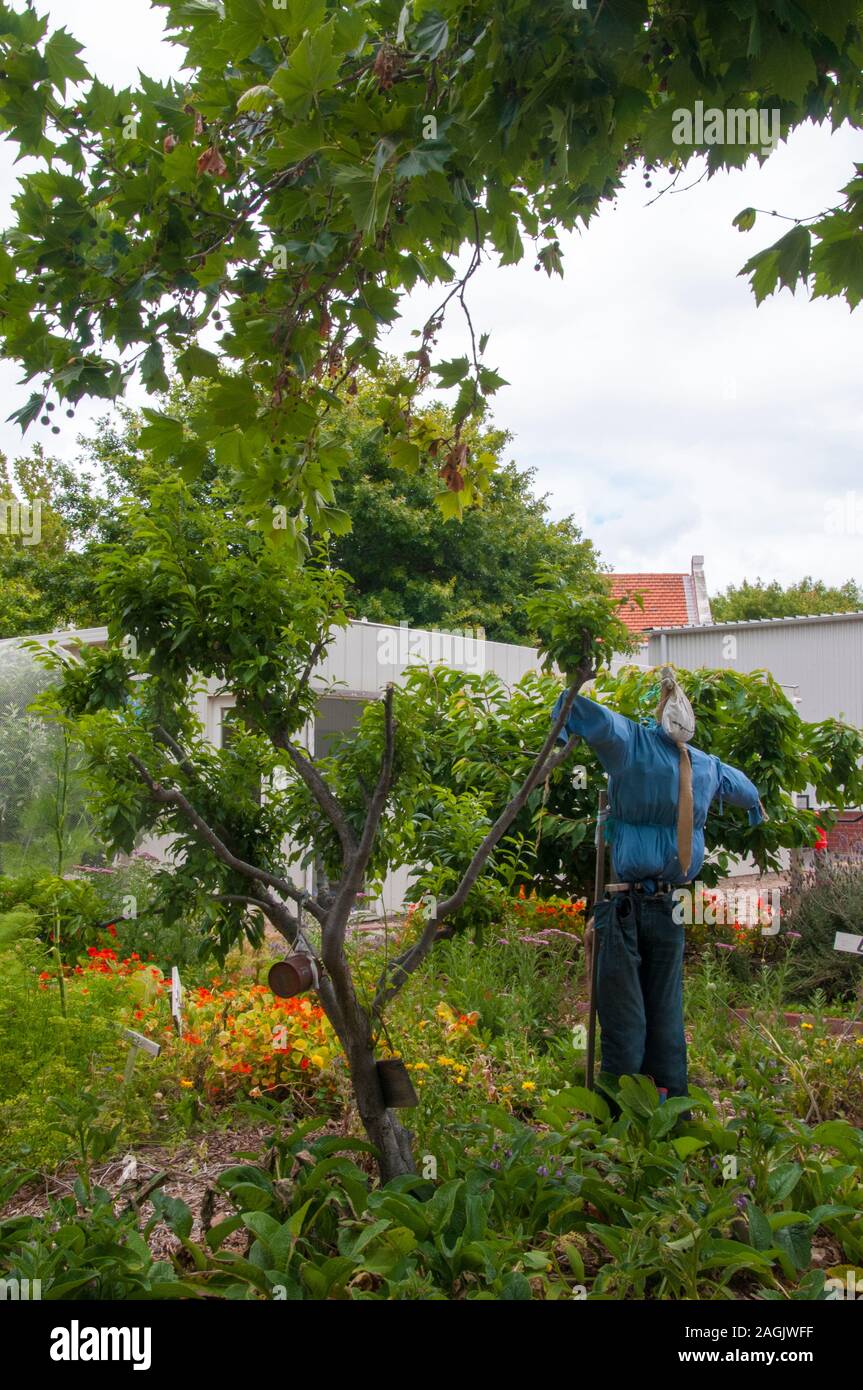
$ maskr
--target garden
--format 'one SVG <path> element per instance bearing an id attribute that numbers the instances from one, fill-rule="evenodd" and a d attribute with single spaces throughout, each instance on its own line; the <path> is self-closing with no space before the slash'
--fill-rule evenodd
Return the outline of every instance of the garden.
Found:
<path id="1" fill-rule="evenodd" d="M 448 931 L 444 917 L 421 968 L 402 970 L 472 862 L 527 743 L 535 743 L 559 680 L 538 673 L 505 694 L 495 676 L 413 667 L 396 705 L 412 754 L 394 788 L 412 807 L 408 845 L 399 819 L 378 832 L 378 882 L 385 862 L 426 861 L 407 911 L 374 919 L 353 907 L 336 961 L 324 954 L 328 929 L 300 902 L 286 943 L 282 917 L 252 900 L 213 906 L 213 864 L 187 848 L 180 862 L 133 849 L 112 855 L 97 834 L 106 814 L 92 783 L 119 802 L 120 762 L 73 771 L 62 811 L 48 814 L 37 782 L 32 795 L 60 834 L 60 871 L 0 877 L 0 1045 L 4 1059 L 0 1113 L 0 1251 L 6 1278 L 39 1282 L 41 1299 L 827 1300 L 863 1274 L 863 984 L 856 959 L 833 950 L 834 932 L 860 930 L 863 864 L 820 852 L 789 891 L 735 894 L 719 850 L 687 934 L 685 995 L 691 1094 L 665 1103 L 648 1077 L 588 1077 L 585 937 L 593 862 L 592 765 L 573 778 L 562 763 L 526 799 Z M 813 820 L 778 785 L 816 776 L 839 797 L 857 788 L 846 727 L 804 725 L 769 680 L 683 672 L 711 747 L 742 746 L 741 688 L 761 699 L 760 781 L 775 760 L 770 841 L 814 841 Z M 409 1108 L 389 1111 L 407 1159 L 394 1174 L 372 1137 L 378 1117 L 357 1087 L 339 1013 L 314 987 L 280 998 L 269 973 L 302 938 L 324 972 L 342 966 L 365 1012 L 375 1064 L 402 1063 Z M 43 683 L 39 718 L 65 719 L 91 753 L 126 720 L 141 737 L 142 704 L 63 717 L 61 699 L 82 702 L 80 666 L 64 684 Z M 383 705 L 372 706 L 320 769 L 343 796 L 386 739 Z M 597 680 L 620 709 L 646 708 L 656 677 L 633 669 Z M 197 751 L 232 784 L 232 814 L 250 815 L 236 800 L 243 735 L 236 729 L 226 749 Z M 81 798 L 92 813 L 85 863 L 62 861 L 81 846 Z M 258 800 L 258 831 L 281 835 L 285 822 Z M 571 591 L 540 597 L 548 621 L 573 601 Z M 93 651 L 82 659 L 91 682 L 115 656 Z M 31 835 L 36 824 L 25 804 L 18 812 Z"/>
<path id="2" fill-rule="evenodd" d="M 468 299 L 484 261 L 561 277 L 565 250 L 617 199 L 629 174 L 675 186 L 698 157 L 705 177 L 765 159 L 800 126 L 862 124 L 863 12 L 856 0 L 599 0 L 596 5 L 509 0 L 157 0 L 174 73 L 119 90 L 91 71 L 81 42 L 30 3 L 0 3 L 0 133 L 14 151 L 18 181 L 0 247 L 0 356 L 27 384 L 8 421 L 43 433 L 27 454 L 0 463 L 0 794 L 0 1295 L 31 1303 L 138 1302 L 193 1305 L 421 1301 L 720 1303 L 742 1308 L 853 1299 L 863 1277 L 863 983 L 858 952 L 836 950 L 837 935 L 863 941 L 863 862 L 828 849 L 832 824 L 863 802 L 863 730 L 841 717 L 810 720 L 768 669 L 651 669 L 624 614 L 642 595 L 614 593 L 604 561 L 571 516 L 555 520 L 491 413 L 504 381 Z M 679 739 L 662 827 L 679 854 L 632 876 L 692 865 L 694 774 L 713 769 L 704 861 L 684 931 L 688 1095 L 593 1066 L 593 995 L 608 765 L 570 720 L 585 705 L 615 728 L 650 729 L 669 681 L 695 711 L 694 762 Z M 757 239 L 776 216 L 793 224 L 742 266 L 757 305 L 785 287 L 855 307 L 863 296 L 860 165 L 833 206 L 806 218 L 744 207 L 732 226 Z M 520 677 L 414 661 L 348 689 L 327 664 L 340 641 L 370 623 L 483 630 L 536 656 Z M 750 145 L 682 135 L 677 118 L 708 99 L 741 119 L 771 113 L 771 144 Z M 355 696 L 352 725 L 315 737 L 322 700 Z M 645 527 L 654 469 L 646 445 L 629 509 Z M 66 423 L 95 400 L 109 412 L 71 452 Z M 603 430 L 639 415 L 636 381 L 624 383 Z M 219 1327 L 194 1345 L 195 1369 L 233 1340 Z M 662 513 L 672 534 L 684 495 L 675 481 Z M 757 887 L 740 898 L 733 871 L 748 858 Z M 399 356 L 384 352 L 400 318 L 413 325 Z M 384 904 L 395 875 L 408 885 L 395 909 Z M 575 363 L 591 358 L 591 344 L 568 337 Z"/>

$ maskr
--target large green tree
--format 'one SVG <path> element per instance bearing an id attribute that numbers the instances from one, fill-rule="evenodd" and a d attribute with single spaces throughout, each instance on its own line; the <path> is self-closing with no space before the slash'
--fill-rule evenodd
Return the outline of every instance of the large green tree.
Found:
<path id="1" fill-rule="evenodd" d="M 340 533 L 348 521 L 335 504 L 334 484 L 346 459 L 334 428 L 338 384 L 381 366 L 380 337 L 416 284 L 441 285 L 440 306 L 420 325 L 411 369 L 382 388 L 379 413 L 397 463 L 433 474 L 443 514 L 453 517 L 488 487 L 492 463 L 470 447 L 464 428 L 504 382 L 486 357 L 487 337 L 473 321 L 466 293 L 471 275 L 488 252 L 507 265 L 529 254 L 550 274 L 562 271 L 560 231 L 588 225 L 634 165 L 666 165 L 675 180 L 695 153 L 706 153 L 710 171 L 768 157 L 774 143 L 732 137 L 724 119 L 680 124 L 699 102 L 711 112 L 777 112 L 781 137 L 805 121 L 861 124 L 861 0 L 599 0 L 582 10 L 565 0 L 283 0 L 157 0 L 182 62 L 183 79 L 116 92 L 88 72 L 75 39 L 28 8 L 19 13 L 0 2 L 0 130 L 39 167 L 25 176 L 0 253 L 0 331 L 6 356 L 22 364 L 33 394 L 16 416 L 24 426 L 86 396 L 118 397 L 135 375 L 151 390 L 164 389 L 172 357 L 186 380 L 212 380 L 208 405 L 187 424 L 162 411 L 150 411 L 144 442 L 155 462 L 194 476 L 213 448 L 241 483 L 245 506 L 271 531 L 273 506 L 286 506 L 298 550 L 308 530 Z M 863 294 L 863 177 L 855 176 L 836 208 L 798 224 L 748 265 L 757 298 L 802 280 L 818 295 L 844 295 L 853 306 Z M 454 428 L 442 438 L 428 431 L 412 407 L 428 381 L 456 392 Z M 465 352 L 441 361 L 434 345 L 450 308 L 463 312 Z M 758 224 L 754 209 L 736 219 L 742 231 Z"/>
<path id="2" fill-rule="evenodd" d="M 374 621 L 449 628 L 481 627 L 492 640 L 530 644 L 535 638 L 526 611 L 540 564 L 566 564 L 579 554 L 588 568 L 597 568 L 599 559 L 570 518 L 551 522 L 546 501 L 533 492 L 533 472 L 510 462 L 498 464 L 511 439 L 505 432 L 479 424 L 468 429 L 468 438 L 496 463 L 485 498 L 465 509 L 461 526 L 447 523 L 433 504 L 436 482 L 420 469 L 410 473 L 393 463 L 376 413 L 375 383 L 363 378 L 337 418 L 346 460 L 336 487 L 336 501 L 351 521 L 350 529 L 330 541 L 330 559 L 350 575 L 348 593 L 358 614 Z M 45 544 L 27 547 L 18 539 L 0 537 L 0 638 L 38 632 L 71 624 L 90 627 L 106 620 L 95 582 L 101 545 L 119 540 L 124 526 L 121 498 L 147 498 L 147 456 L 140 443 L 142 417 L 123 404 L 92 433 L 82 437 L 75 468 L 51 459 L 38 444 L 31 456 L 10 466 L 15 495 L 44 498 Z M 207 383 L 186 390 L 178 381 L 165 399 L 165 408 L 181 420 L 189 420 L 206 399 Z M 218 468 L 213 453 L 191 484 L 197 497 L 216 499 L 214 489 L 230 486 L 230 474 Z M 445 405 L 429 403 L 417 414 L 441 434 L 454 427 Z M 389 379 L 396 380 L 400 364 L 390 365 Z"/>
<path id="3" fill-rule="evenodd" d="M 863 590 L 857 582 L 849 580 L 843 585 L 831 586 L 807 576 L 799 581 L 784 587 L 777 581 L 766 583 L 759 578 L 753 583 L 747 580 L 738 585 L 730 585 L 726 591 L 711 598 L 711 609 L 715 622 L 741 621 L 765 618 L 777 618 L 852 611 L 863 609 Z"/>

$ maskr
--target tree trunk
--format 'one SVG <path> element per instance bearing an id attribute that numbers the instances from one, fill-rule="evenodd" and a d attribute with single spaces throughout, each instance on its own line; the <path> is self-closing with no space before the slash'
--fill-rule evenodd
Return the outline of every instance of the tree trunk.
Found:
<path id="1" fill-rule="evenodd" d="M 385 1106 L 371 1044 L 364 1048 L 360 1042 L 352 1045 L 349 1061 L 352 1084 L 361 1120 L 369 1138 L 379 1152 L 378 1164 L 381 1181 L 385 1183 L 397 1176 L 416 1172 L 411 1146 L 411 1134 L 400 1122 L 395 1112 Z"/>

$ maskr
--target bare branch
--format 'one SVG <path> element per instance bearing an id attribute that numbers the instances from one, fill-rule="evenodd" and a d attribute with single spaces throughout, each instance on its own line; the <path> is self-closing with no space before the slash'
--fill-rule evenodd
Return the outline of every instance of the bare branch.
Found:
<path id="1" fill-rule="evenodd" d="M 372 1007 L 374 1013 L 379 1016 L 388 1003 L 399 993 L 411 974 L 415 972 L 438 943 L 454 936 L 453 927 L 439 927 L 436 916 L 430 919 L 418 940 L 390 962 L 380 976 Z"/>
<path id="2" fill-rule="evenodd" d="M 385 742 L 378 779 L 370 801 L 361 837 L 353 852 L 346 858 L 343 872 L 329 920 L 325 927 L 323 944 L 325 957 L 334 961 L 340 951 L 351 906 L 360 888 L 373 847 L 392 781 L 395 746 L 395 723 L 393 715 L 394 686 L 389 682 L 384 696 Z"/>
<path id="3" fill-rule="evenodd" d="M 346 857 L 352 855 L 357 849 L 356 838 L 342 807 L 314 763 L 294 746 L 289 736 L 281 730 L 269 735 L 273 745 L 286 753 L 292 764 L 335 829 Z"/>
<path id="4" fill-rule="evenodd" d="M 147 787 L 153 800 L 159 804 L 176 807 L 195 830 L 198 837 L 211 848 L 219 859 L 236 872 L 259 883 L 268 885 L 287 897 L 306 906 L 312 915 L 323 924 L 326 918 L 324 910 L 317 901 L 298 889 L 287 879 L 256 866 L 247 863 L 233 853 L 197 811 L 179 789 L 166 787 L 154 779 L 140 759 L 130 753 L 130 761 Z"/>

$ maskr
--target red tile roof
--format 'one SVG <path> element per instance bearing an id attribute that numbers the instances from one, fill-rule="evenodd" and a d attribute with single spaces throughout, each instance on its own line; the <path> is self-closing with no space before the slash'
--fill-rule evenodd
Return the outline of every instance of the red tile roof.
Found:
<path id="1" fill-rule="evenodd" d="M 620 610 L 620 617 L 631 631 L 638 632 L 657 627 L 687 625 L 690 621 L 686 592 L 686 584 L 690 577 L 685 574 L 616 574 L 609 576 L 614 597 L 621 597 L 627 593 L 641 593 L 643 609 L 632 600 Z"/>

